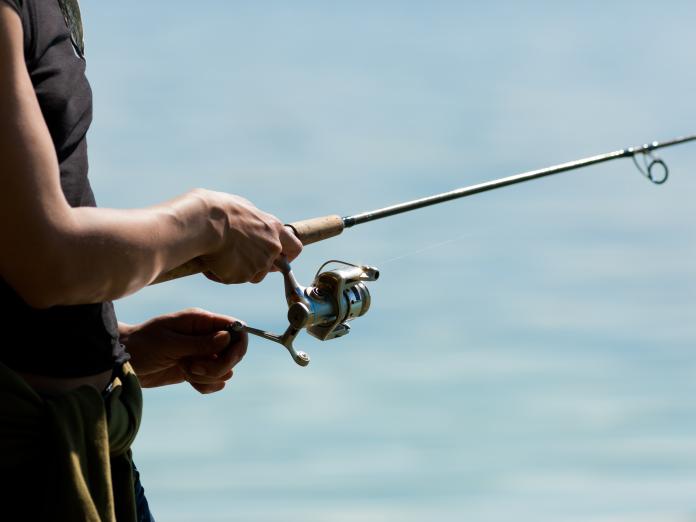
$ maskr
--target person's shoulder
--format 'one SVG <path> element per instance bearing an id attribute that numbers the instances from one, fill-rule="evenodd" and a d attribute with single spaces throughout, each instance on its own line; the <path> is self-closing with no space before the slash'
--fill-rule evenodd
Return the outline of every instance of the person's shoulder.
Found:
<path id="1" fill-rule="evenodd" d="M 20 16 L 22 16 L 22 12 L 24 5 L 24 0 L 0 0 L 0 4 L 4 4 L 8 5 L 14 9 Z"/>
<path id="2" fill-rule="evenodd" d="M 37 34 L 35 19 L 36 21 L 36 14 L 37 0 L 0 0 L 0 6 L 5 5 L 15 11 L 20 17 L 23 33 L 25 57 L 28 59 L 35 53 L 34 42 Z M 39 3 L 46 0 L 38 0 Z"/>

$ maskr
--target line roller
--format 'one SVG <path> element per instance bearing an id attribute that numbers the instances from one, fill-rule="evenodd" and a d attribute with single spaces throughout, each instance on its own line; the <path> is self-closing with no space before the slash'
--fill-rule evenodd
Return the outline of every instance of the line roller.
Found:
<path id="1" fill-rule="evenodd" d="M 228 327 L 229 331 L 239 332 L 243 331 L 284 345 L 297 365 L 308 366 L 310 358 L 306 353 L 295 349 L 293 342 L 301 330 L 305 329 L 311 335 L 321 340 L 333 339 L 347 334 L 350 330 L 348 322 L 367 313 L 372 299 L 365 283 L 378 280 L 379 270 L 374 267 L 353 264 L 334 260 L 326 262 L 319 268 L 311 285 L 305 288 L 298 283 L 286 259 L 280 258 L 276 264 L 284 278 L 289 326 L 281 336 L 237 322 Z M 669 170 L 666 162 L 652 153 L 657 150 L 696 140 L 696 135 L 688 135 L 660 142 L 656 141 L 568 162 L 540 169 L 525 172 L 349 216 L 331 215 L 308 219 L 288 224 L 304 246 L 340 235 L 345 229 L 365 223 L 457 199 L 548 176 L 579 169 L 618 159 L 631 158 L 639 171 L 654 184 L 660 185 L 666 182 L 669 176 Z M 202 259 L 197 258 L 159 276 L 151 285 L 172 280 L 206 271 Z M 340 268 L 322 271 L 328 264 L 339 264 Z M 638 156 L 642 157 L 643 166 L 636 160 Z"/>

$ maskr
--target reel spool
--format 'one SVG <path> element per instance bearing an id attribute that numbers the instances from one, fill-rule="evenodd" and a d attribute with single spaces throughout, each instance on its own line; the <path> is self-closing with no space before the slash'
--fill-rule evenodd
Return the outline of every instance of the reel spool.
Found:
<path id="1" fill-rule="evenodd" d="M 287 316 L 290 324 L 284 333 L 280 335 L 250 327 L 239 321 L 229 325 L 228 330 L 239 332 L 243 331 L 278 343 L 284 346 L 298 365 L 307 366 L 310 361 L 309 355 L 294 348 L 293 342 L 301 330 L 305 329 L 309 334 L 322 341 L 333 339 L 348 334 L 350 330 L 349 322 L 367 313 L 372 302 L 366 282 L 379 279 L 379 270 L 373 267 L 353 264 L 336 260 L 327 261 L 318 270 L 310 287 L 302 287 L 296 279 L 287 260 L 283 259 L 277 263 L 284 278 L 286 299 L 289 307 Z M 344 265 L 340 268 L 322 272 L 325 267 L 331 263 Z"/>

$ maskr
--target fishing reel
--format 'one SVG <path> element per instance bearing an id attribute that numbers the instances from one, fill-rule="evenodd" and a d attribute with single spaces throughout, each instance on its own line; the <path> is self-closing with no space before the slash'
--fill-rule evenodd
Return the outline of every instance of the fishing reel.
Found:
<path id="1" fill-rule="evenodd" d="M 293 342 L 302 329 L 306 329 L 309 334 L 323 341 L 341 337 L 349 333 L 350 329 L 348 322 L 367 313 L 371 302 L 370 293 L 365 283 L 379 279 L 379 272 L 375 267 L 362 266 L 335 260 L 328 261 L 321 266 L 315 276 L 311 286 L 303 287 L 298 283 L 286 258 L 284 258 L 276 264 L 284 277 L 289 326 L 283 334 L 279 335 L 251 327 L 239 321 L 232 324 L 229 329 L 236 332 L 243 331 L 278 343 L 284 346 L 298 365 L 307 366 L 310 361 L 309 355 L 294 348 Z M 343 267 L 321 272 L 328 264 L 339 264 Z"/>

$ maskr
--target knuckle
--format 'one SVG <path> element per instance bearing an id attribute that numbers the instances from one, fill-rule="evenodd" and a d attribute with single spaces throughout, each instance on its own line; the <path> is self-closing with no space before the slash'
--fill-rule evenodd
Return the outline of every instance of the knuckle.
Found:
<path id="1" fill-rule="evenodd" d="M 182 309 L 182 314 L 194 314 L 198 315 L 201 314 L 205 314 L 208 312 L 207 311 L 199 307 L 189 307 L 183 310 Z"/>
<path id="2" fill-rule="evenodd" d="M 233 267 L 234 266 L 227 266 L 216 268 L 213 272 L 217 281 L 225 285 L 236 284 L 244 282 L 245 278 L 245 273 Z"/>
<path id="3" fill-rule="evenodd" d="M 280 240 L 279 239 L 275 239 L 269 243 L 269 253 L 274 256 L 274 257 L 271 261 L 271 265 L 275 260 L 275 256 L 276 258 L 282 251 L 283 250 L 283 246 Z"/>
<path id="4" fill-rule="evenodd" d="M 187 379 L 191 384 L 195 384 L 203 386 L 208 385 L 217 380 L 217 377 L 210 375 L 204 376 L 190 375 Z"/>
<path id="5" fill-rule="evenodd" d="M 211 369 L 209 373 L 210 378 L 210 382 L 211 384 L 218 381 L 222 376 L 226 374 L 228 370 L 225 368 L 214 368 L 216 369 Z"/>
<path id="6" fill-rule="evenodd" d="M 244 280 L 238 276 L 240 275 L 233 273 L 228 273 L 218 277 L 218 282 L 225 285 L 238 284 Z"/>

